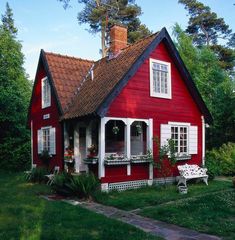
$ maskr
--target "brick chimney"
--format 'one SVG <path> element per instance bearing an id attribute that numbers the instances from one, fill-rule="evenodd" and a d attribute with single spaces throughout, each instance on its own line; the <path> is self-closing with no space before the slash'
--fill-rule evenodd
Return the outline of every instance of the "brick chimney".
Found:
<path id="1" fill-rule="evenodd" d="M 115 25 L 111 27 L 110 32 L 110 54 L 114 56 L 115 55 L 119 53 L 121 49 L 127 47 L 127 27 L 119 25 Z"/>

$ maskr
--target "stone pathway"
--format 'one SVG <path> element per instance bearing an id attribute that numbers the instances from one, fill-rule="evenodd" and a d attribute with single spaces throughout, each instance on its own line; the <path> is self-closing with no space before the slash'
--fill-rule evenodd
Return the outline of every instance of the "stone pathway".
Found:
<path id="1" fill-rule="evenodd" d="M 73 200 L 62 200 L 68 203 L 76 206 L 77 205 L 92 211 L 106 216 L 107 217 L 121 221 L 134 226 L 140 229 L 153 235 L 162 237 L 167 240 L 217 240 L 221 239 L 219 237 L 201 233 L 188 229 L 156 220 L 140 216 L 131 212 L 124 211 L 113 207 L 107 206 L 102 205 L 94 202 L 80 202 Z"/>

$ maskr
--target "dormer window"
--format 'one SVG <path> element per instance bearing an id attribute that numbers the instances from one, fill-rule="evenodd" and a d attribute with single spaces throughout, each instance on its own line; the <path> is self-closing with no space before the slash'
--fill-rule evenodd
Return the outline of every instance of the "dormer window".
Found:
<path id="1" fill-rule="evenodd" d="M 153 59 L 150 59 L 150 96 L 155 97 L 171 99 L 171 65 L 169 62 L 165 62 Z"/>
<path id="2" fill-rule="evenodd" d="M 46 77 L 42 79 L 42 108 L 45 108 L 51 106 L 51 91 L 49 82 L 47 77 Z"/>

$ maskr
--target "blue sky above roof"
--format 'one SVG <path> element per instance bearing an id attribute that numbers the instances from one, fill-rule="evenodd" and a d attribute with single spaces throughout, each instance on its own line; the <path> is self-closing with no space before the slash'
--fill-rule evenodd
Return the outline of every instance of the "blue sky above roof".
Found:
<path id="1" fill-rule="evenodd" d="M 15 23 L 19 31 L 18 38 L 22 41 L 23 49 L 25 56 L 25 68 L 31 79 L 34 79 L 40 51 L 42 48 L 46 51 L 69 55 L 83 58 L 96 60 L 101 57 L 99 53 L 100 45 L 100 38 L 98 34 L 94 36 L 87 32 L 88 26 L 84 25 L 79 25 L 77 21 L 77 12 L 81 9 L 81 5 L 77 4 L 77 0 L 71 0 L 72 7 L 64 11 L 61 3 L 55 0 L 42 0 L 38 1 L 26 0 L 8 0 L 10 6 L 13 10 Z M 186 10 L 184 10 L 183 5 L 179 4 L 177 0 L 169 0 L 165 1 L 155 0 L 136 0 L 136 3 L 141 6 L 143 13 L 140 18 L 142 23 L 146 24 L 148 28 L 154 32 L 158 31 L 165 26 L 171 35 L 173 25 L 177 22 L 184 28 L 187 24 L 188 19 Z M 234 0 L 200 0 L 206 5 L 210 6 L 212 11 L 216 12 L 219 17 L 223 17 L 225 21 L 235 33 L 235 19 L 234 15 L 235 11 Z M 2 15 L 5 11 L 6 0 L 0 0 L 0 12 Z"/>

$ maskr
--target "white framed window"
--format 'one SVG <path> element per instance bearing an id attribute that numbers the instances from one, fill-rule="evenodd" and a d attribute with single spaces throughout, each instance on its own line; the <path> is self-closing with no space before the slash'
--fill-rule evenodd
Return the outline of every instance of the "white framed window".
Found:
<path id="1" fill-rule="evenodd" d="M 48 126 L 50 127 L 44 127 L 38 130 L 38 153 L 39 155 L 42 151 L 46 150 L 51 154 L 56 154 L 56 147 L 55 149 L 56 143 L 55 132 L 55 128 Z"/>
<path id="2" fill-rule="evenodd" d="M 45 108 L 51 106 L 51 90 L 48 78 L 46 77 L 42 79 L 41 86 L 42 86 L 41 88 L 42 90 L 41 89 L 42 95 L 42 108 Z"/>
<path id="3" fill-rule="evenodd" d="M 171 63 L 158 60 L 150 58 L 150 96 L 155 97 L 171 99 L 172 98 L 171 87 Z"/>
<path id="4" fill-rule="evenodd" d="M 197 126 L 193 126 L 192 127 L 190 123 L 182 122 L 168 122 L 168 124 L 161 124 L 161 129 L 160 133 L 161 145 L 162 146 L 166 144 L 168 139 L 172 139 L 174 141 L 175 145 L 175 150 L 178 156 L 184 156 L 188 155 L 197 154 L 198 152 L 198 128 Z"/>
<path id="5" fill-rule="evenodd" d="M 188 155 L 188 127 L 186 126 L 171 126 L 171 138 L 174 142 L 175 147 L 175 151 L 179 156 L 182 155 Z"/>

